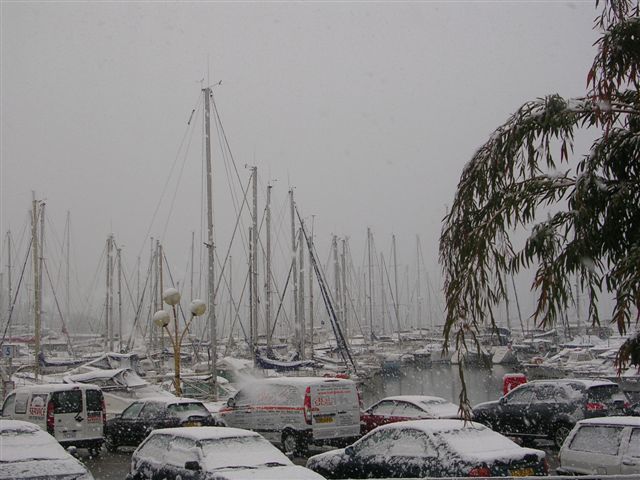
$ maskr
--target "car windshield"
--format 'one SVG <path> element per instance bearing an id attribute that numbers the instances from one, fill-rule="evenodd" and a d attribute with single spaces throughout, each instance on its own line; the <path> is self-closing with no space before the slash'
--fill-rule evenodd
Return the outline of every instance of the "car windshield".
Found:
<path id="1" fill-rule="evenodd" d="M 205 458 L 206 470 L 210 470 L 233 467 L 250 467 L 276 465 L 293 465 L 287 456 L 262 437 L 258 436 L 243 436 L 241 437 L 221 438 L 201 441 L 202 450 Z"/>
<path id="2" fill-rule="evenodd" d="M 182 419 L 186 419 L 190 416 L 195 415 L 204 416 L 208 416 L 209 412 L 203 404 L 198 402 L 191 403 L 185 403 L 173 404 L 168 406 L 168 411 L 170 416 L 177 417 Z"/>

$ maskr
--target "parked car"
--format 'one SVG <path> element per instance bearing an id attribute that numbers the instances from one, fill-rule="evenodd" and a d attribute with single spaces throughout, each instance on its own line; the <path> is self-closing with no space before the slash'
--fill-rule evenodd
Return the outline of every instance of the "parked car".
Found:
<path id="1" fill-rule="evenodd" d="M 556 473 L 563 475 L 640 474 L 640 417 L 604 417 L 584 420 L 578 422 L 565 441 L 559 453 L 559 466 Z"/>
<path id="2" fill-rule="evenodd" d="M 310 457 L 306 466 L 328 478 L 411 478 L 436 477 L 520 476 L 547 475 L 547 468 L 544 451 L 522 447 L 505 437 L 480 424 L 450 419 L 444 420 L 418 420 L 393 423 L 378 427 L 353 444 L 343 449 L 335 450 Z"/>
<path id="3" fill-rule="evenodd" d="M 360 436 L 360 408 L 359 395 L 355 383 L 348 379 L 320 377 L 279 377 L 253 381 L 239 390 L 237 394 L 229 399 L 227 405 L 218 412 L 219 417 L 224 426 L 250 429 L 263 435 L 266 439 L 279 446 L 286 452 L 303 455 L 310 444 L 321 445 L 346 445 Z"/>
<path id="4" fill-rule="evenodd" d="M 93 480 L 93 476 L 82 463 L 69 454 L 59 443 L 55 438 L 33 423 L 17 420 L 2 420 L 0 422 L 0 480 L 13 480 L 46 478 L 48 480 Z"/>
<path id="5" fill-rule="evenodd" d="M 565 439 L 578 420 L 586 418 L 598 417 L 624 413 L 624 399 L 619 394 L 618 384 L 604 380 L 566 379 L 533 381 L 520 385 L 496 401 L 482 403 L 473 408 L 473 420 L 481 423 L 504 435 L 519 437 L 530 443 L 538 438 L 551 438 L 557 447 L 561 447 Z"/>
<path id="6" fill-rule="evenodd" d="M 248 430 L 224 427 L 196 427 L 194 428 L 175 428 L 154 430 L 132 455 L 131 468 L 126 480 L 138 480 L 162 478 L 164 480 L 204 480 L 279 479 L 319 480 L 324 477 L 301 466 L 294 465 L 289 458 L 259 434 Z"/>
<path id="7" fill-rule="evenodd" d="M 104 441 L 103 432 L 106 419 L 106 412 L 104 396 L 100 388 L 94 385 L 76 384 L 41 384 L 17 388 L 6 396 L 2 409 L 2 417 L 7 419 L 22 420 L 36 424 L 56 438 L 62 446 L 75 446 L 79 448 L 87 448 L 94 453 L 98 453 Z"/>
<path id="8" fill-rule="evenodd" d="M 384 398 L 371 406 L 361 413 L 361 434 L 363 435 L 381 425 L 402 421 L 421 419 L 450 418 L 460 418 L 459 406 L 452 403 L 440 397 L 428 396 L 405 395 Z"/>
<path id="9" fill-rule="evenodd" d="M 151 431 L 158 428 L 208 426 L 215 425 L 215 421 L 202 402 L 193 399 L 172 397 L 159 397 L 140 400 L 133 403 L 118 416 L 107 421 L 105 428 L 105 445 L 109 451 L 116 451 L 119 446 L 138 446 Z"/>

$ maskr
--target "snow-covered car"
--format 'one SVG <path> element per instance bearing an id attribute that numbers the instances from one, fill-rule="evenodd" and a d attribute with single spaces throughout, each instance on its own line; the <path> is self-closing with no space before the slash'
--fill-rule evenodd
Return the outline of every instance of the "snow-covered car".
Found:
<path id="1" fill-rule="evenodd" d="M 544 451 L 521 447 L 509 439 L 480 424 L 451 419 L 447 420 L 418 420 L 392 423 L 378 427 L 355 443 L 343 449 L 334 450 L 310 457 L 306 466 L 328 478 L 408 478 L 441 477 L 541 476 L 547 474 L 548 469 Z"/>
<path id="2" fill-rule="evenodd" d="M 193 399 L 172 397 L 152 397 L 134 402 L 119 415 L 107 421 L 104 431 L 105 445 L 108 450 L 114 452 L 121 446 L 138 446 L 151 430 L 162 428 L 177 427 L 212 426 L 217 424 L 215 420 L 202 402 Z"/>
<path id="3" fill-rule="evenodd" d="M 483 424 L 504 435 L 521 438 L 530 443 L 540 438 L 547 438 L 553 440 L 557 448 L 561 447 L 565 439 L 577 421 L 587 418 L 624 414 L 624 400 L 619 395 L 619 387 L 616 383 L 606 380 L 572 379 L 559 379 L 537 380 L 520 385 L 498 400 L 478 404 L 473 409 L 473 420 Z"/>
<path id="4" fill-rule="evenodd" d="M 365 434 L 377 427 L 385 424 L 408 420 L 427 419 L 460 418 L 459 406 L 452 403 L 440 397 L 431 396 L 409 395 L 401 395 L 384 398 L 363 411 L 361 415 L 361 434 Z"/>
<path id="5" fill-rule="evenodd" d="M 33 423 L 16 420 L 0 420 L 0 480 L 36 479 L 45 478 L 49 480 L 94 480 L 92 474 L 86 469 L 84 465 L 65 450 L 54 437 Z"/>
<path id="6" fill-rule="evenodd" d="M 161 478 L 167 480 L 226 480 L 252 479 L 257 480 L 282 479 L 320 480 L 322 476 L 301 466 L 294 465 L 289 458 L 259 434 L 248 430 L 225 427 L 186 427 L 154 430 L 132 455 L 131 468 L 126 480 L 140 480 Z"/>
<path id="7" fill-rule="evenodd" d="M 583 420 L 578 422 L 565 441 L 559 453 L 559 461 L 560 465 L 557 469 L 557 474 L 570 475 L 599 475 L 640 474 L 640 417 L 606 417 Z"/>

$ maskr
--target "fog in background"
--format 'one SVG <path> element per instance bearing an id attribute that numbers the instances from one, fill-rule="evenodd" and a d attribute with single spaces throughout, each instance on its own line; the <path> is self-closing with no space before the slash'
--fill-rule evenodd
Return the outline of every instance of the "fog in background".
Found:
<path id="1" fill-rule="evenodd" d="M 7 230 L 14 240 L 13 281 L 17 282 L 28 242 L 32 192 L 46 202 L 48 262 L 56 283 L 63 291 L 65 227 L 69 211 L 72 274 L 71 309 L 98 318 L 104 299 L 103 259 L 106 237 L 114 233 L 134 297 L 138 270 L 144 282 L 152 238 L 161 240 L 175 279 L 188 288 L 192 231 L 196 239 L 196 278 L 204 278 L 203 186 L 202 87 L 214 84 L 214 97 L 238 172 L 220 146 L 218 130 L 213 133 L 214 206 L 217 256 L 225 257 L 237 213 L 228 191 L 246 188 L 250 173 L 246 165 L 258 167 L 261 219 L 268 184 L 273 185 L 274 262 L 281 289 L 288 270 L 290 233 L 287 191 L 293 187 L 297 205 L 309 228 L 312 223 L 322 265 L 328 265 L 331 234 L 348 239 L 354 269 L 365 268 L 366 228 L 373 230 L 377 259 L 382 252 L 392 276 L 391 234 L 397 237 L 400 284 L 411 290 L 416 276 L 416 235 L 421 239 L 424 289 L 427 275 L 435 296 L 440 294 L 441 274 L 437 261 L 441 220 L 452 201 L 461 170 L 477 148 L 524 102 L 553 92 L 569 98 L 585 94 L 586 74 L 595 54 L 595 1 L 397 2 L 188 2 L 1 2 L 1 71 L 0 232 L 2 236 L 2 268 L 6 288 Z M 247 273 L 246 247 L 238 243 L 232 250 L 237 296 Z M 531 309 L 530 279 L 518 279 L 523 307 Z M 245 211 L 240 230 L 246 241 L 249 222 Z M 195 295 L 206 296 L 197 286 Z M 587 141 L 576 152 L 584 153 Z"/>

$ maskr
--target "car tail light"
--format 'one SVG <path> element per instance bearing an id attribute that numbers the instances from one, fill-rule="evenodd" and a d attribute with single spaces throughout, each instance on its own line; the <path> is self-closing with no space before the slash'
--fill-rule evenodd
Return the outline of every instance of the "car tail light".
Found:
<path id="1" fill-rule="evenodd" d="M 363 402 L 360 391 L 358 388 L 356 389 L 357 393 L 358 402 L 360 410 L 363 410 L 364 405 Z"/>
<path id="2" fill-rule="evenodd" d="M 491 471 L 488 467 L 484 466 L 480 467 L 476 467 L 470 470 L 468 474 L 469 477 L 490 477 L 491 475 Z"/>
<path id="3" fill-rule="evenodd" d="M 53 401 L 49 401 L 47 405 L 46 427 L 49 434 L 54 435 L 55 431 L 54 405 Z"/>
<path id="4" fill-rule="evenodd" d="M 312 415 L 311 402 L 310 387 L 307 387 L 305 392 L 304 403 L 304 416 L 306 424 L 311 425 L 312 423 Z"/>
<path id="5" fill-rule="evenodd" d="M 546 456 L 543 460 L 543 465 L 544 473 L 547 474 L 548 474 L 549 470 L 549 466 Z M 558 462 L 560 462 L 560 455 L 558 455 Z"/>
<path id="6" fill-rule="evenodd" d="M 586 410 L 591 412 L 596 411 L 602 411 L 607 409 L 606 405 L 600 402 L 587 402 L 586 405 Z"/>

